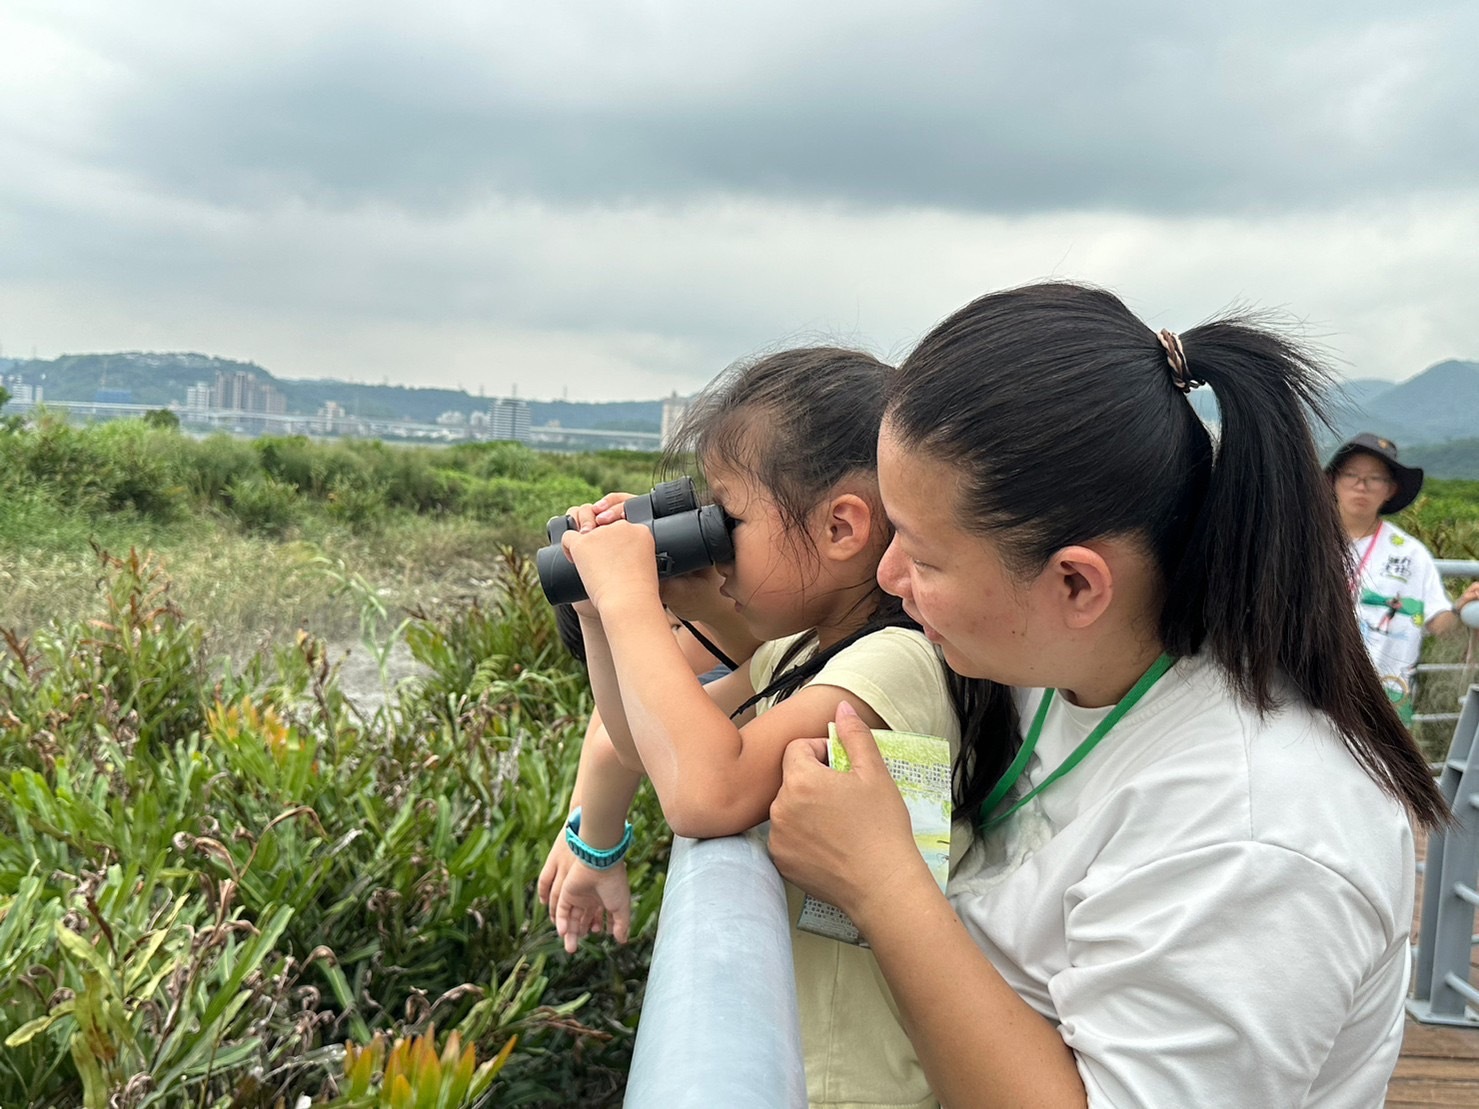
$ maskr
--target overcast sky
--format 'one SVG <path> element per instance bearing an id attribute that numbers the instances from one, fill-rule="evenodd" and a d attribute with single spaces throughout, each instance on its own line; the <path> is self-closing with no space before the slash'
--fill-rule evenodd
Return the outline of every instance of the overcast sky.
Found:
<path id="1" fill-rule="evenodd" d="M 255 0 L 0 0 L 0 350 L 9 357 L 112 350 L 189 350 L 258 362 L 280 377 L 335 377 L 575 399 L 649 398 L 699 387 L 732 359 L 785 343 L 843 340 L 897 359 L 938 319 L 989 289 L 1055 275 L 1114 288 L 1151 324 L 1182 330 L 1232 304 L 1281 309 L 1303 321 L 1349 376 L 1401 380 L 1446 357 L 1479 358 L 1479 3 L 1251 0 L 1238 3 L 951 0 L 756 0 L 724 6 L 681 0 Z"/>

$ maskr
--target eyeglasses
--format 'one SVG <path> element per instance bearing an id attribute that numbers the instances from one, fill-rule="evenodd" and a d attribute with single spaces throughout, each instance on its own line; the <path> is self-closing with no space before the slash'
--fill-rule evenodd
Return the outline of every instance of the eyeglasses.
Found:
<path id="1" fill-rule="evenodd" d="M 1388 488 L 1393 486 L 1397 483 L 1387 475 L 1369 474 L 1364 475 L 1346 471 L 1340 471 L 1336 476 L 1338 482 L 1348 488 Z"/>

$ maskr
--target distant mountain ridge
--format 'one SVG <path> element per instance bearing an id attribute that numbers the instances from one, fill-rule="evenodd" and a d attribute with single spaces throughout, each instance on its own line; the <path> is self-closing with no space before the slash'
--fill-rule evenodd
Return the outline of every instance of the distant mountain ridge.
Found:
<path id="1" fill-rule="evenodd" d="M 1362 430 L 1374 431 L 1396 441 L 1403 448 L 1479 437 L 1479 362 L 1447 359 L 1398 384 L 1364 380 L 1344 383 L 1335 415 L 1343 438 Z"/>
<path id="2" fill-rule="evenodd" d="M 93 401 L 100 390 L 129 392 L 131 402 L 161 407 L 185 403 L 187 389 L 200 383 L 214 384 L 217 373 L 243 372 L 282 391 L 290 414 L 312 415 L 332 400 L 352 415 L 373 419 L 404 419 L 429 423 L 448 411 L 468 413 L 487 410 L 492 398 L 472 395 L 463 390 L 368 384 L 327 379 L 309 380 L 279 379 L 258 364 L 193 353 L 124 352 L 103 354 L 64 355 L 52 360 L 6 360 L 0 374 L 21 376 L 29 385 L 44 384 L 44 401 Z M 660 431 L 662 401 L 586 402 L 529 400 L 531 424 L 538 427 L 554 422 L 566 428 L 655 432 Z"/>

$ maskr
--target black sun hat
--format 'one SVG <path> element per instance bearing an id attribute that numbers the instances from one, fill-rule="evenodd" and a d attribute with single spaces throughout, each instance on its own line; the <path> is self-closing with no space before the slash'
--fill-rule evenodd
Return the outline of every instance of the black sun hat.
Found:
<path id="1" fill-rule="evenodd" d="M 1378 509 L 1381 515 L 1393 514 L 1408 506 L 1417 496 L 1423 484 L 1424 472 L 1421 468 L 1404 466 L 1397 460 L 1398 448 L 1393 441 L 1364 431 L 1340 446 L 1324 469 L 1332 478 L 1352 454 L 1365 453 L 1379 459 L 1388 466 L 1397 485 L 1396 492 Z"/>

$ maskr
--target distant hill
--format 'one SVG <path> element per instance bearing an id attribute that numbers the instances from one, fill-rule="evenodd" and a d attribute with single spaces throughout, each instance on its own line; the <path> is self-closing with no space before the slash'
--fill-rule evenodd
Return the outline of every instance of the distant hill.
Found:
<path id="1" fill-rule="evenodd" d="M 1440 444 L 1422 444 L 1409 449 L 1402 449 L 1400 459 L 1405 463 L 1422 467 L 1426 476 L 1436 478 L 1459 478 L 1479 480 L 1479 437 L 1460 440 L 1455 440 Z"/>
<path id="2" fill-rule="evenodd" d="M 1346 385 L 1344 411 L 1336 413 L 1342 438 L 1363 430 L 1374 431 L 1395 440 L 1404 451 L 1409 447 L 1479 436 L 1479 362 L 1448 360 L 1434 365 L 1404 382 L 1375 389 L 1379 382 L 1353 382 Z"/>
<path id="3" fill-rule="evenodd" d="M 1328 399 L 1336 419 L 1341 421 L 1362 418 L 1367 404 L 1383 393 L 1395 387 L 1391 381 L 1376 379 L 1356 379 L 1340 382 Z"/>
<path id="4" fill-rule="evenodd" d="M 327 379 L 309 380 L 278 379 L 260 365 L 192 353 L 126 353 L 66 355 L 50 360 L 10 360 L 4 373 L 20 375 L 29 385 L 43 384 L 45 401 L 93 401 L 103 389 L 110 394 L 128 392 L 130 402 L 161 407 L 185 403 L 187 389 L 200 383 L 214 384 L 217 372 L 243 372 L 282 391 L 290 414 L 312 415 L 332 400 L 353 415 L 374 419 L 405 419 L 429 423 L 448 411 L 467 414 L 488 409 L 492 398 L 475 396 L 460 390 L 355 383 Z M 662 400 L 597 403 L 530 400 L 531 425 L 542 426 L 555 422 L 566 428 L 655 432 L 660 431 Z"/>

